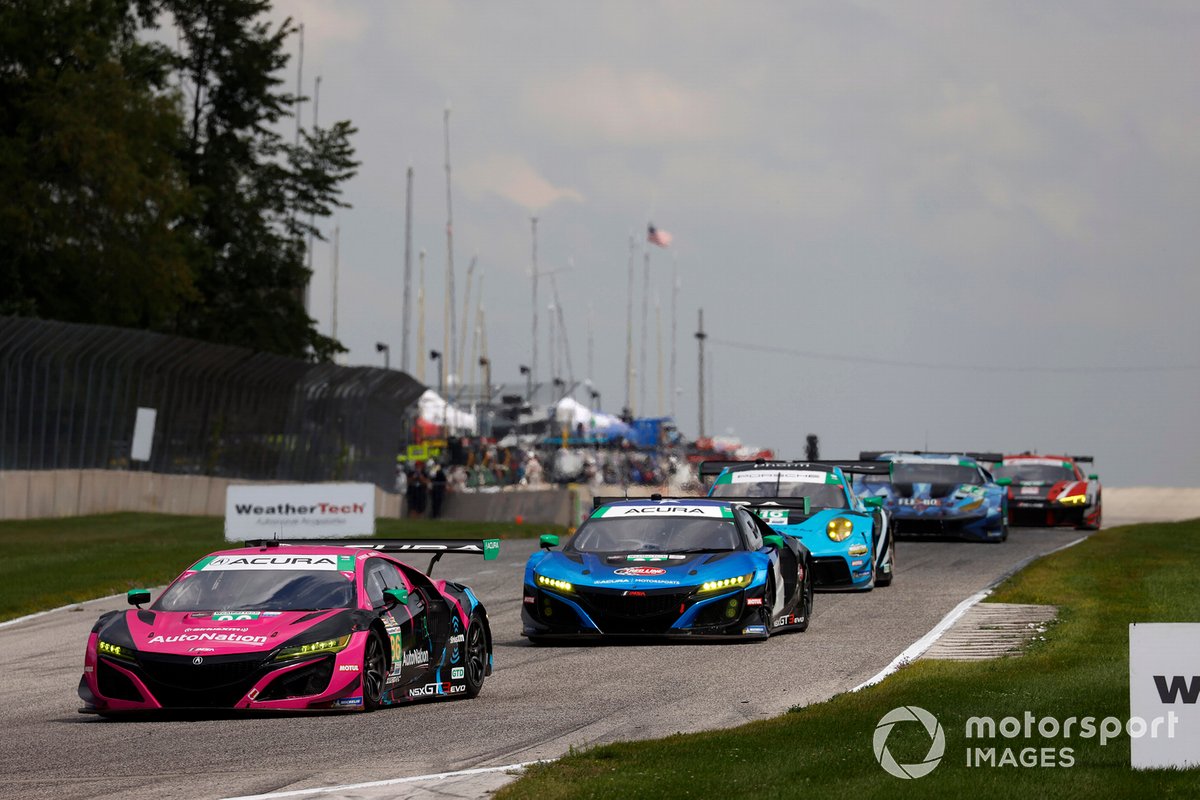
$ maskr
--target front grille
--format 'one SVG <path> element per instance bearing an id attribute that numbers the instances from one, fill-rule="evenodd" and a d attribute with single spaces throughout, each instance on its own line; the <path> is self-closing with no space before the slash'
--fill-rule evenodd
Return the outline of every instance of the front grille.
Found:
<path id="1" fill-rule="evenodd" d="M 161 704 L 167 708 L 212 707 L 231 707 L 249 691 L 256 678 L 266 670 L 262 656 L 204 656 L 201 664 L 193 664 L 194 657 L 139 653 L 138 660 L 147 685 Z"/>
<path id="2" fill-rule="evenodd" d="M 836 556 L 832 557 L 820 557 L 814 558 L 813 568 L 814 582 L 816 586 L 825 586 L 847 584 L 851 583 L 851 575 L 846 560 L 841 557 Z"/>
<path id="3" fill-rule="evenodd" d="M 607 592 L 595 590 L 580 593 L 577 599 L 604 633 L 619 634 L 665 633 L 680 615 L 691 593 L 672 590 L 647 592 L 645 596 L 628 595 L 620 591 Z"/>
<path id="4" fill-rule="evenodd" d="M 312 664 L 285 673 L 274 679 L 263 691 L 257 700 L 278 700 L 293 697 L 302 697 L 320 694 L 327 689 L 332 676 L 334 660 L 333 656 L 327 656 Z"/>
<path id="5" fill-rule="evenodd" d="M 105 659 L 100 658 L 97 665 L 97 680 L 100 694 L 108 698 L 140 702 L 144 700 L 142 696 L 130 678 L 125 674 L 109 664 Z"/>

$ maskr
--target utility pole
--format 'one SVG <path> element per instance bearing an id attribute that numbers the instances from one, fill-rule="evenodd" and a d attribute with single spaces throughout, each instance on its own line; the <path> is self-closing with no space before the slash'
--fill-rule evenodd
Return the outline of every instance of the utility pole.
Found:
<path id="1" fill-rule="evenodd" d="M 699 378 L 699 427 L 698 438 L 703 438 L 705 434 L 705 386 L 704 373 L 705 369 L 704 350 L 704 343 L 707 336 L 703 328 L 703 310 L 699 309 L 699 325 L 694 337 L 698 340 L 699 360 L 699 368 L 698 372 Z"/>
<path id="2" fill-rule="evenodd" d="M 468 325 L 471 315 L 470 300 L 473 277 L 477 262 L 477 252 L 472 257 L 468 267 L 466 278 L 459 343 L 458 362 L 463 373 L 470 369 L 472 374 L 476 371 L 474 362 L 465 362 L 464 358 L 467 352 Z M 468 383 L 465 378 L 465 373 L 459 376 L 464 385 Z"/>
<path id="3" fill-rule="evenodd" d="M 447 219 L 446 229 L 447 241 L 446 306 L 446 314 L 443 351 L 445 355 L 440 361 L 443 374 L 455 366 L 454 362 L 457 349 L 455 339 L 456 333 L 453 240 L 451 178 L 449 123 L 451 110 L 448 105 L 444 111 L 444 130 Z"/>
<path id="4" fill-rule="evenodd" d="M 530 386 L 535 382 L 537 366 L 538 320 L 538 285 L 537 216 L 531 216 L 532 248 L 532 265 L 531 270 L 532 292 L 532 350 L 529 377 Z"/>
<path id="5" fill-rule="evenodd" d="M 425 261 L 426 251 L 422 248 L 419 252 L 419 280 L 417 301 L 418 305 L 418 332 L 417 351 L 418 355 L 416 363 L 418 373 L 416 377 L 420 383 L 425 384 L 426 380 L 425 364 L 426 360 L 426 330 L 425 307 Z"/>
<path id="6" fill-rule="evenodd" d="M 409 358 L 410 351 L 409 342 L 409 334 L 411 323 L 412 235 L 412 216 L 414 171 L 411 165 L 407 168 L 406 177 L 406 196 L 405 229 L 402 324 L 401 361 L 401 370 L 407 373 L 410 365 Z M 419 351 L 423 353 L 423 342 Z"/>

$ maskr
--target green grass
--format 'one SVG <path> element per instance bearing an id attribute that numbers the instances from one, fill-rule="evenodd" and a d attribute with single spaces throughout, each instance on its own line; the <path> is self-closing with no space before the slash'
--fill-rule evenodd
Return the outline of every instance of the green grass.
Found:
<path id="1" fill-rule="evenodd" d="M 734 729 L 596 747 L 529 770 L 523 778 L 503 789 L 496 799 L 730 797 L 749 793 L 761 797 L 816 797 L 1055 798 L 1194 797 L 1200 794 L 1200 770 L 1133 772 L 1129 766 L 1129 738 L 1123 734 L 1101 747 L 1098 738 L 1021 739 L 967 740 L 963 731 L 970 716 L 1022 717 L 1027 709 L 1037 717 L 1128 717 L 1128 622 L 1200 621 L 1200 593 L 1195 591 L 1195 574 L 1200 562 L 1200 521 L 1116 528 L 1098 533 L 1080 545 L 1039 561 L 1005 583 L 990 600 L 1060 605 L 1060 620 L 1022 657 L 975 663 L 917 661 L 875 687 Z M 946 731 L 946 752 L 933 773 L 913 781 L 894 778 L 877 765 L 872 749 L 873 731 L 885 712 L 909 704 L 932 711 Z M 966 767 L 967 746 L 1006 747 L 1072 747 L 1073 768 Z M 922 761 L 930 740 L 917 724 L 896 725 L 886 744 L 901 764 Z M 780 680 L 804 680 L 781 667 Z"/>
<path id="2" fill-rule="evenodd" d="M 222 518 L 129 513 L 119 513 L 88 517 L 0 522 L 0 620 L 142 587 L 161 586 L 201 556 L 225 546 Z M 561 526 L 533 524 L 461 522 L 446 520 L 412 520 L 378 519 L 376 536 L 402 538 L 525 538 L 547 533 L 566 533 Z"/>

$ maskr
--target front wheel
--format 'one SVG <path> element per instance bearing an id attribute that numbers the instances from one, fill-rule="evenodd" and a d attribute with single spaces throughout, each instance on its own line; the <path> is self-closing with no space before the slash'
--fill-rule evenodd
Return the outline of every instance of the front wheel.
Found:
<path id="1" fill-rule="evenodd" d="M 364 660 L 362 672 L 363 707 L 367 711 L 372 711 L 380 707 L 387 673 L 387 661 L 383 641 L 377 632 L 373 631 L 368 634 L 368 638 L 364 650 Z"/>
<path id="2" fill-rule="evenodd" d="M 888 545 L 884 561 L 887 567 L 886 571 L 880 570 L 877 564 L 877 571 L 875 582 L 875 587 L 886 587 L 891 585 L 894 579 L 895 567 L 895 553 L 894 538 L 889 536 Z"/>
<path id="3" fill-rule="evenodd" d="M 472 616 L 466 635 L 465 677 L 467 689 L 465 694 L 472 699 L 480 693 L 486 676 L 488 658 L 486 637 L 481 620 L 477 616 Z M 536 644 L 540 640 L 530 639 Z"/>
<path id="4" fill-rule="evenodd" d="M 813 605 L 814 592 L 813 577 L 811 564 L 806 564 L 804 576 L 798 589 L 799 595 L 795 615 L 803 620 L 794 629 L 802 632 L 807 630 L 810 623 Z"/>

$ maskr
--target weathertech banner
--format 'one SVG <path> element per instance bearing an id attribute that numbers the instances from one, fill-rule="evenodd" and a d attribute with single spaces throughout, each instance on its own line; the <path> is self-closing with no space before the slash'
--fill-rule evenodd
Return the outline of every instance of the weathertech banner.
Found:
<path id="1" fill-rule="evenodd" d="M 263 538 L 309 538 L 356 537 L 373 535 L 375 528 L 375 485 L 363 483 L 327 483 L 294 485 L 233 485 L 226 490 L 225 539 L 229 541 Z"/>

